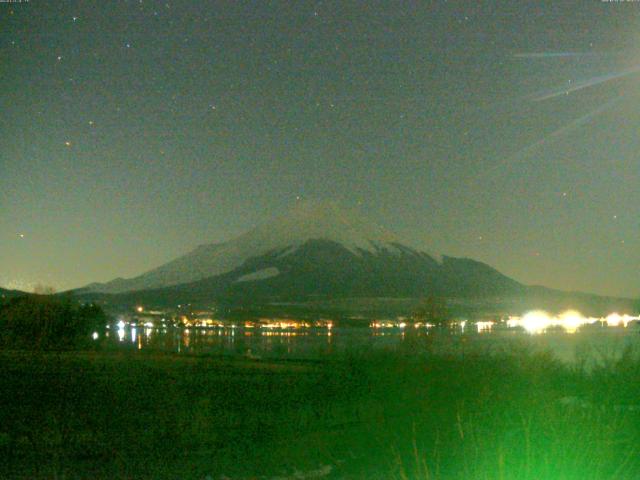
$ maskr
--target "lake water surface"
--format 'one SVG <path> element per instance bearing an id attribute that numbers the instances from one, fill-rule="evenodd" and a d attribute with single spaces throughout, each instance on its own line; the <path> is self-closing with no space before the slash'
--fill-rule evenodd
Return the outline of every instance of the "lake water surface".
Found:
<path id="1" fill-rule="evenodd" d="M 270 329 L 235 327 L 199 328 L 161 328 L 122 326 L 112 326 L 107 332 L 109 346 L 117 349 L 170 351 L 188 354 L 238 355 L 256 359 L 288 358 L 293 359 L 316 359 L 349 351 L 366 351 L 380 349 L 401 349 L 405 352 L 424 351 L 458 354 L 487 351 L 496 351 L 520 348 L 550 352 L 565 362 L 600 362 L 618 358 L 627 350 L 640 351 L 640 329 L 634 326 L 589 328 L 571 334 L 560 330 L 534 334 L 515 329 L 500 329 L 482 332 L 439 331 L 432 329 L 351 327 L 317 328 L 302 328 L 275 330 Z"/>

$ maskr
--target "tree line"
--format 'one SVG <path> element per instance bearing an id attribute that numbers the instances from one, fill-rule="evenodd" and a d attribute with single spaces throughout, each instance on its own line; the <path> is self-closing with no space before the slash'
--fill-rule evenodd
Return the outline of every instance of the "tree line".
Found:
<path id="1" fill-rule="evenodd" d="M 101 337 L 104 331 L 107 321 L 107 316 L 101 307 L 92 303 L 84 304 L 79 302 L 71 296 L 29 294 L 9 299 L 0 305 L 0 348 L 13 349 L 44 350 L 67 350 L 88 347 L 96 334 Z"/>

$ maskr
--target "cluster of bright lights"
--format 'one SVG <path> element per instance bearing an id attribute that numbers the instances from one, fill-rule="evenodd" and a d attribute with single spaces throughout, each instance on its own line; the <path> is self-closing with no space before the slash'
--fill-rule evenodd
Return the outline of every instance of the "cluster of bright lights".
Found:
<path id="1" fill-rule="evenodd" d="M 626 314 L 622 315 L 616 314 L 618 313 L 614 313 L 607 316 L 604 320 L 608 326 L 618 326 L 622 325 L 626 328 L 629 322 L 636 320 L 640 320 L 640 317 L 634 317 Z"/>
<path id="2" fill-rule="evenodd" d="M 370 327 L 375 329 L 384 328 L 395 328 L 399 327 L 398 322 L 390 321 L 374 321 L 370 323 Z"/>
<path id="3" fill-rule="evenodd" d="M 492 327 L 496 323 L 492 321 L 479 321 L 475 323 L 478 333 L 487 332 L 491 331 Z"/>
<path id="4" fill-rule="evenodd" d="M 220 321 L 208 318 L 202 319 L 190 320 L 184 315 L 181 320 L 182 326 L 189 328 L 189 327 L 212 328 L 223 328 L 225 325 Z"/>
<path id="5" fill-rule="evenodd" d="M 434 326 L 433 324 L 422 322 L 408 323 L 404 321 L 386 320 L 377 320 L 369 323 L 369 327 L 375 329 L 396 329 L 394 328 L 404 329 L 411 326 L 415 328 L 430 328 Z"/>
<path id="6" fill-rule="evenodd" d="M 436 325 L 426 322 L 417 322 L 413 324 L 414 328 L 431 328 L 435 326 Z"/>
<path id="7" fill-rule="evenodd" d="M 495 321 L 478 321 L 471 324 L 475 326 L 478 333 L 490 332 L 495 324 Z M 461 327 L 461 332 L 464 333 L 468 323 L 470 323 L 466 320 L 463 320 L 456 323 Z"/>
<path id="8" fill-rule="evenodd" d="M 287 329 L 306 328 L 310 328 L 311 326 L 310 322 L 287 320 L 275 320 L 260 325 L 261 328 L 270 329 L 280 329 L 282 330 Z"/>
<path id="9" fill-rule="evenodd" d="M 532 334 L 540 334 L 554 328 L 560 328 L 569 333 L 576 333 L 582 326 L 597 324 L 610 327 L 627 327 L 631 321 L 640 321 L 640 316 L 614 313 L 602 318 L 586 317 L 576 310 L 568 310 L 558 315 L 554 315 L 542 310 L 533 310 L 521 316 L 510 316 L 506 321 L 506 326 L 510 328 L 521 328 Z M 205 328 L 230 329 L 232 335 L 234 329 L 243 327 L 247 329 L 259 328 L 265 334 L 275 331 L 282 331 L 312 328 L 325 328 L 330 332 L 334 325 L 331 320 L 323 319 L 313 322 L 288 319 L 260 319 L 256 321 L 247 321 L 240 324 L 228 324 L 209 318 L 192 320 L 183 315 L 180 322 L 188 336 L 190 327 Z M 369 326 L 375 330 L 394 329 L 404 330 L 409 327 L 430 329 L 435 325 L 425 322 L 406 323 L 403 318 L 396 320 L 376 320 L 371 322 Z M 145 336 L 149 337 L 152 329 L 156 327 L 155 323 L 150 321 L 143 323 L 129 323 L 121 319 L 116 323 L 118 341 L 124 341 L 126 335 L 124 330 L 127 326 L 131 328 L 131 339 L 134 343 L 138 337 L 136 326 L 144 327 Z M 479 333 L 491 332 L 496 325 L 496 321 L 474 321 L 461 320 L 456 323 L 464 334 L 467 326 L 473 328 Z M 98 332 L 93 332 L 92 337 L 95 341 L 99 338 Z M 163 317 L 162 322 L 164 327 L 165 320 Z"/>
<path id="10" fill-rule="evenodd" d="M 574 310 L 568 310 L 556 316 L 550 314 L 544 311 L 537 310 L 526 313 L 523 317 L 510 317 L 507 321 L 507 327 L 519 327 L 523 328 L 528 332 L 534 334 L 542 333 L 551 328 L 558 327 L 563 329 L 568 333 L 575 333 L 580 327 L 597 323 L 605 324 L 608 326 L 623 326 L 626 328 L 630 321 L 640 320 L 640 317 L 613 313 L 604 318 L 586 317 Z"/>

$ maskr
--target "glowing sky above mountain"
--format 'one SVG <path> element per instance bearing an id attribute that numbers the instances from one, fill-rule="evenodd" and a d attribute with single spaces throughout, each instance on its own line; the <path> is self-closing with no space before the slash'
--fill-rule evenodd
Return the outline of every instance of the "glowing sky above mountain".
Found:
<path id="1" fill-rule="evenodd" d="M 410 244 L 441 253 L 481 260 L 523 283 L 625 296 L 640 296 L 640 3 L 588 1 L 492 2 L 213 2 L 136 0 L 111 2 L 0 2 L 0 285 L 27 288 L 38 282 L 61 289 L 143 273 L 201 244 L 226 240 L 291 208 L 300 198 L 334 199 L 396 232 Z"/>

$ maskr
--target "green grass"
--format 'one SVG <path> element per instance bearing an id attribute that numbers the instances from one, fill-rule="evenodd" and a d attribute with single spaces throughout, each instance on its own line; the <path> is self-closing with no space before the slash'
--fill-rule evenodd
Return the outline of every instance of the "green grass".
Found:
<path id="1" fill-rule="evenodd" d="M 0 478 L 222 478 L 269 478 L 331 466 L 330 478 L 374 478 L 466 480 L 570 480 L 640 479 L 640 411 L 631 407 L 640 401 L 640 362 L 632 354 L 589 371 L 561 364 L 549 356 L 517 348 L 499 353 L 433 354 L 427 344 L 405 342 L 402 348 L 389 351 L 355 351 L 314 362 L 259 362 L 167 354 L 97 352 L 36 355 L 14 352 L 0 353 Z"/>

